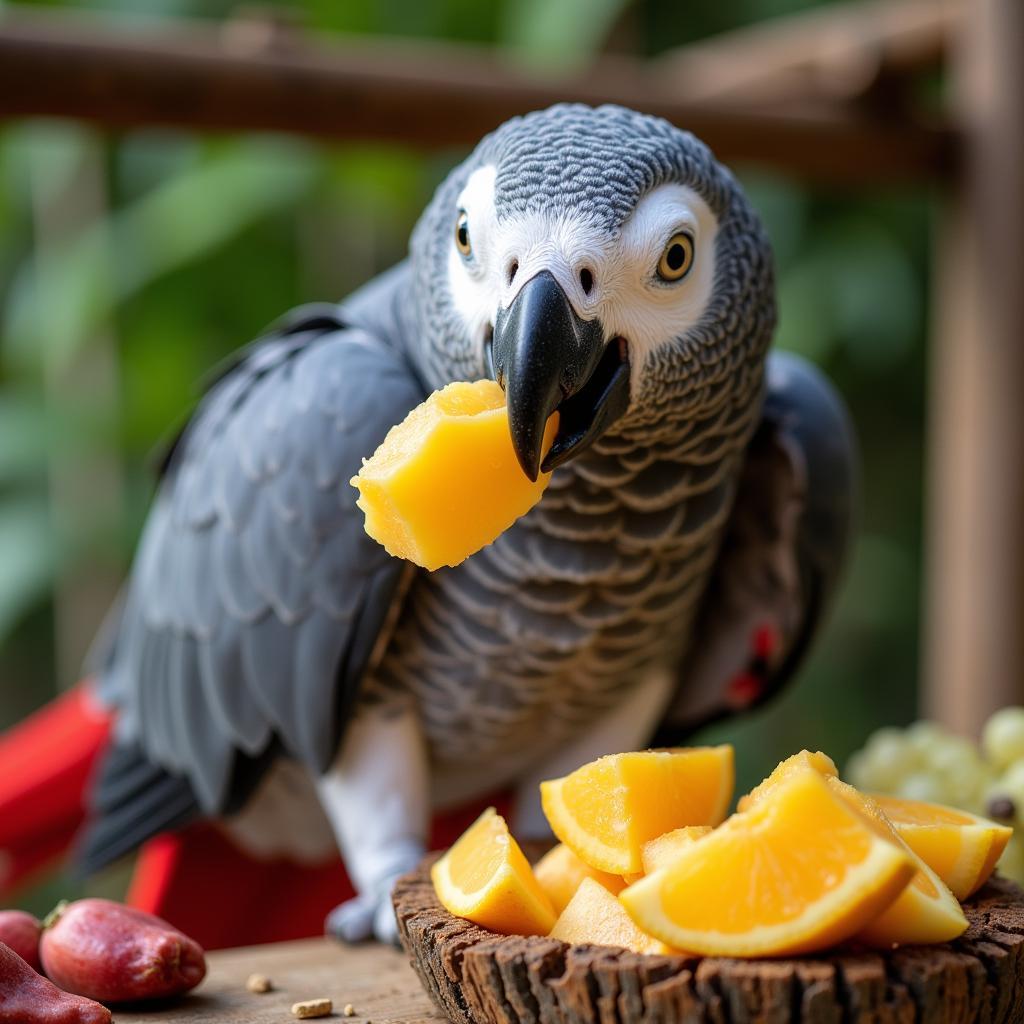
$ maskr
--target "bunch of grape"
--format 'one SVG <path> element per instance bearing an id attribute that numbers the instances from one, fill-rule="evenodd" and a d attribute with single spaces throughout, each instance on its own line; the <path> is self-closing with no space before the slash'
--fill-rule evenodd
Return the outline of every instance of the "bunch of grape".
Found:
<path id="1" fill-rule="evenodd" d="M 1024 707 L 1007 707 L 994 714 L 985 725 L 980 746 L 931 722 L 921 721 L 905 729 L 883 728 L 873 734 L 862 750 L 853 755 L 847 767 L 848 780 L 860 789 L 952 806 L 1013 826 L 1017 831 L 999 863 L 1000 872 L 1024 884 Z"/>

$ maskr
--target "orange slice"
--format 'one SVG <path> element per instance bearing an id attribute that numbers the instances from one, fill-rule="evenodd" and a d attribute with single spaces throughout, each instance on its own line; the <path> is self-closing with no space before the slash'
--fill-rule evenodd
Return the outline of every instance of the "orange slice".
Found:
<path id="1" fill-rule="evenodd" d="M 885 814 L 902 839 L 942 880 L 959 900 L 966 899 L 987 881 L 1013 833 L 1012 829 L 970 813 L 941 805 L 880 795 L 872 797 Z"/>
<path id="2" fill-rule="evenodd" d="M 439 900 L 454 915 L 465 918 L 492 930 L 508 934 L 543 935 L 549 932 L 555 921 L 555 915 L 548 898 L 535 879 L 526 858 L 510 833 L 504 819 L 490 807 L 432 867 L 431 876 Z"/>
<path id="3" fill-rule="evenodd" d="M 850 938 L 882 912 L 899 896 L 915 872 L 909 856 L 892 840 L 879 834 L 866 819 L 835 794 L 815 769 L 795 770 L 743 813 L 737 813 L 710 834 L 680 850 L 673 862 L 626 889 L 619 898 L 639 927 L 670 946 L 700 954 L 745 957 L 789 955 L 823 949 Z"/>
<path id="4" fill-rule="evenodd" d="M 551 475 L 543 473 L 532 483 L 521 470 L 511 442 L 504 391 L 491 379 L 471 383 L 455 382 L 434 393 L 388 433 L 384 441 L 350 483 L 360 491 L 357 503 L 365 515 L 364 529 L 391 554 L 431 570 L 447 565 L 455 566 L 499 536 L 539 501 Z M 548 419 L 543 446 L 545 452 L 552 442 L 557 428 L 557 413 Z"/>
<path id="5" fill-rule="evenodd" d="M 724 818 L 732 795 L 734 775 L 732 746 L 726 746 L 647 751 L 610 755 L 591 762 L 563 778 L 540 783 L 543 809 L 555 834 L 587 864 L 602 871 L 622 875 L 641 871 L 643 843 L 674 829 L 689 825 L 716 825 Z"/>
<path id="6" fill-rule="evenodd" d="M 665 945 L 638 928 L 617 898 L 594 879 L 588 877 L 583 879 L 574 895 L 559 917 L 550 933 L 550 937 L 572 944 L 584 943 L 622 947 L 640 953 L 665 953 L 670 951 Z"/>
<path id="7" fill-rule="evenodd" d="M 873 946 L 888 948 L 904 944 L 923 944 L 949 941 L 963 933 L 969 926 L 958 900 L 934 870 L 901 838 L 877 803 L 851 786 L 835 778 L 828 778 L 827 784 L 870 822 L 878 834 L 898 843 L 912 862 L 916 870 L 911 881 L 896 901 L 857 935 L 858 940 Z"/>
<path id="8" fill-rule="evenodd" d="M 561 914 L 575 894 L 584 879 L 590 878 L 614 895 L 618 894 L 626 884 L 620 876 L 599 871 L 586 864 L 568 847 L 559 843 L 534 866 L 534 874 L 540 886 L 549 898 L 556 914 Z"/>
<path id="9" fill-rule="evenodd" d="M 838 773 L 833 760 L 821 751 L 812 752 L 805 749 L 780 762 L 770 775 L 748 794 L 740 798 L 737 807 L 738 811 L 745 811 L 755 802 L 771 791 L 780 783 L 794 774 L 810 768 L 825 777 L 837 777 Z"/>

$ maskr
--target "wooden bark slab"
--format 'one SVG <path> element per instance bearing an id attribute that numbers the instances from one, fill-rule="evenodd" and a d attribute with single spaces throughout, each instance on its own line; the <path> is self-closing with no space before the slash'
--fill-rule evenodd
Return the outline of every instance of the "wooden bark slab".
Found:
<path id="1" fill-rule="evenodd" d="M 800 1021 L 821 1024 L 998 1024 L 1024 1021 L 1024 891 L 1006 880 L 994 879 L 964 907 L 971 924 L 964 937 L 943 946 L 905 947 L 887 954 L 838 951 L 800 959 L 747 961 L 731 959 L 640 955 L 610 947 L 572 946 L 551 939 L 500 936 L 451 915 L 437 901 L 426 865 L 401 880 L 393 893 L 401 938 L 415 969 L 437 1006 L 455 1024 L 781 1024 Z"/>

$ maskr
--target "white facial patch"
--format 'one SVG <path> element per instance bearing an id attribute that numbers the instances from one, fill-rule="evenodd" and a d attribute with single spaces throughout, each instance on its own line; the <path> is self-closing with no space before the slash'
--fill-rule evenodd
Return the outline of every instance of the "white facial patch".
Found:
<path id="1" fill-rule="evenodd" d="M 713 290 L 717 219 L 696 191 L 680 184 L 665 184 L 651 191 L 640 201 L 618 235 L 610 236 L 583 213 L 568 211 L 536 213 L 498 223 L 494 200 L 496 169 L 489 165 L 472 173 L 452 212 L 452 238 L 448 267 L 450 287 L 455 306 L 469 331 L 482 347 L 499 309 L 509 307 L 522 285 L 545 269 L 553 275 L 582 319 L 601 318 L 607 340 L 620 335 L 629 343 L 634 394 L 639 386 L 640 373 L 648 353 L 687 333 L 704 312 Z M 671 239 L 684 230 L 695 243 L 691 270 L 679 281 L 667 282 L 658 277 L 658 263 Z M 457 209 L 466 210 L 471 251 L 468 259 L 458 251 L 454 239 Z M 583 270 L 590 274 L 589 294 L 580 277 Z"/>
<path id="2" fill-rule="evenodd" d="M 700 320 L 711 297 L 715 274 L 715 247 L 717 219 L 705 202 L 692 188 L 677 184 L 666 184 L 655 189 L 643 198 L 627 222 L 604 269 L 603 298 L 599 312 L 609 338 L 620 334 L 628 340 L 633 365 L 641 365 L 647 353 L 684 335 Z M 679 232 L 687 232 L 693 240 L 693 263 L 687 274 L 677 282 L 665 282 L 657 274 L 658 263 L 670 240 Z"/>

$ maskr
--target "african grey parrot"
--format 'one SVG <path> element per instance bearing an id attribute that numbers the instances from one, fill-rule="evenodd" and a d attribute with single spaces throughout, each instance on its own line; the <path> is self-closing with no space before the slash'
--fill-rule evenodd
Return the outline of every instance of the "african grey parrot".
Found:
<path id="1" fill-rule="evenodd" d="M 819 620 L 848 544 L 854 448 L 843 405 L 821 375 L 794 357 L 767 357 L 775 320 L 772 259 L 763 228 L 734 178 L 698 139 L 664 121 L 615 106 L 560 105 L 505 123 L 444 180 L 413 231 L 409 258 L 340 304 L 301 308 L 242 353 L 212 386 L 168 456 L 131 575 L 97 660 L 100 695 L 119 711 L 116 735 L 93 789 L 93 817 L 78 851 L 86 871 L 102 866 L 152 836 L 202 817 L 218 819 L 248 850 L 313 858 L 336 842 L 359 894 L 332 914 L 329 927 L 344 938 L 394 937 L 390 884 L 423 856 L 429 813 L 511 785 L 519 791 L 514 832 L 543 835 L 536 784 L 602 754 L 681 739 L 703 721 L 758 703 L 791 674 Z M 461 566 L 430 573 L 391 557 L 365 534 L 350 480 L 392 427 L 435 388 L 488 375 L 505 389 L 512 441 L 525 474 L 556 468 L 539 505 Z M 542 426 L 555 408 L 561 419 L 554 446 L 542 461 Z"/>

